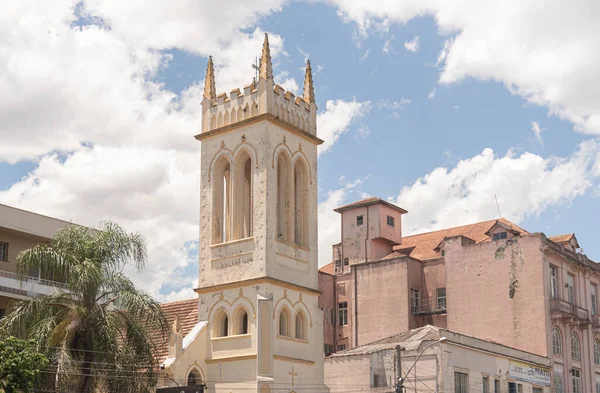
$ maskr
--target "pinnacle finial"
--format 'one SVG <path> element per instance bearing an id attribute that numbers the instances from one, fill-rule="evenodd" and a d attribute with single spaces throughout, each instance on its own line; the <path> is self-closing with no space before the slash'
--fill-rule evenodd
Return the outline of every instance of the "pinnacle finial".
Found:
<path id="1" fill-rule="evenodd" d="M 212 56 L 209 57 L 206 74 L 204 92 L 204 97 L 212 101 L 216 100 L 216 92 L 214 72 L 214 67 L 213 65 Z"/>
<path id="2" fill-rule="evenodd" d="M 305 75 L 303 95 L 303 100 L 309 104 L 315 103 L 314 90 L 312 75 L 312 71 L 311 67 L 310 60 L 307 60 Z"/>
<path id="3" fill-rule="evenodd" d="M 266 79 L 272 79 L 273 77 L 272 65 L 268 38 L 268 34 L 266 32 L 265 35 L 263 46 L 261 59 L 260 64 L 260 78 Z"/>
<path id="4" fill-rule="evenodd" d="M 180 324 L 179 319 L 176 314 L 172 326 L 172 333 L 176 334 L 180 332 L 181 331 L 181 327 Z"/>

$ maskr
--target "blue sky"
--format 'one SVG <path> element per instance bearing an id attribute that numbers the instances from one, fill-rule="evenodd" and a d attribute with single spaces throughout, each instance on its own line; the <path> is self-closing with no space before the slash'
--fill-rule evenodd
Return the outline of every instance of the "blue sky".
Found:
<path id="1" fill-rule="evenodd" d="M 42 10 L 30 5 L 10 6 L 0 18 L 0 33 L 10 38 L 0 42 L 8 57 L 0 60 L 0 85 L 11 99 L 0 100 L 0 112 L 7 120 L 0 130 L 5 142 L 0 147 L 0 202 L 91 225 L 108 218 L 143 233 L 150 241 L 150 270 L 134 275 L 143 288 L 166 299 L 191 297 L 197 270 L 199 144 L 191 137 L 198 132 L 200 121 L 199 105 L 207 58 L 212 53 L 217 66 L 217 91 L 226 91 L 247 84 L 254 74 L 250 64 L 260 53 L 263 31 L 270 32 L 277 82 L 300 92 L 306 56 L 311 58 L 319 116 L 318 134 L 331 143 L 319 157 L 320 264 L 328 263 L 329 246 L 339 239 L 339 220 L 332 207 L 371 195 L 388 199 L 406 208 L 405 231 L 411 233 L 497 218 L 496 194 L 502 214 L 530 231 L 553 235 L 575 232 L 587 256 L 600 261 L 600 247 L 594 242 L 594 225 L 600 210 L 600 159 L 598 109 L 597 55 L 574 57 L 572 51 L 597 52 L 594 42 L 580 39 L 595 36 L 597 27 L 582 22 L 586 15 L 569 9 L 572 19 L 558 20 L 555 12 L 538 12 L 535 0 L 521 6 L 514 2 L 494 12 L 473 2 L 460 16 L 453 12 L 452 4 L 423 6 L 411 1 L 373 8 L 372 2 L 290 2 L 270 0 L 255 5 L 229 0 L 222 8 L 235 7 L 240 12 L 227 13 L 211 2 L 200 2 L 190 9 L 178 1 L 166 11 L 159 1 L 133 2 L 127 11 L 116 2 L 80 1 L 76 12 L 71 1 L 53 0 Z M 572 39 L 555 32 L 546 25 L 558 26 L 571 32 Z"/>

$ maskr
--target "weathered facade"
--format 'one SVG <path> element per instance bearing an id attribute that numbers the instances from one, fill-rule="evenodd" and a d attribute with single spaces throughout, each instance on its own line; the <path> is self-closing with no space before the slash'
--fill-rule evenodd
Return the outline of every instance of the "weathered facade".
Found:
<path id="1" fill-rule="evenodd" d="M 208 64 L 204 95 L 202 132 L 195 137 L 201 142 L 201 201 L 199 267 L 199 282 L 196 321 L 183 327 L 179 319 L 193 317 L 192 303 L 182 303 L 170 312 L 173 326 L 168 350 L 162 364 L 164 373 L 159 385 L 170 386 L 205 383 L 210 391 L 227 392 L 240 390 L 261 392 L 302 390 L 329 391 L 323 384 L 323 317 L 318 304 L 317 227 L 317 146 L 322 142 L 316 135 L 316 108 L 310 63 L 307 63 L 303 97 L 297 97 L 274 84 L 268 39 L 265 35 L 258 80 L 245 87 L 243 93 L 237 88 L 229 94 L 216 94 L 212 58 Z"/>
<path id="2" fill-rule="evenodd" d="M 428 392 L 440 392 L 549 393 L 551 381 L 550 362 L 548 358 L 429 325 L 428 325 L 334 354 L 325 360 L 325 382 L 333 390 L 347 390 L 382 393 L 395 392 L 395 384 L 401 374 L 403 380 L 403 384 L 407 392 L 423 393 Z M 396 346 L 400 346 L 400 363 L 396 355 Z"/>
<path id="3" fill-rule="evenodd" d="M 600 389 L 600 326 L 597 297 L 600 280 L 600 266 L 581 253 L 574 234 L 548 237 L 541 233 L 531 233 L 505 219 L 491 220 L 470 225 L 404 237 L 388 242 L 388 255 L 363 251 L 376 248 L 367 244 L 373 241 L 381 248 L 382 240 L 370 238 L 360 226 L 371 228 L 381 223 L 368 223 L 364 210 L 364 204 L 382 204 L 378 198 L 373 198 L 337 209 L 342 215 L 342 242 L 334 247 L 334 263 L 323 268 L 333 273 L 333 284 L 319 288 L 325 293 L 332 293 L 333 303 L 323 302 L 323 307 L 349 313 L 346 322 L 336 318 L 332 346 L 337 350 L 356 347 L 398 333 L 430 324 L 478 338 L 492 341 L 551 359 L 554 378 L 553 382 L 557 392 L 591 392 Z M 386 223 L 396 225 L 404 211 L 392 210 Z"/>

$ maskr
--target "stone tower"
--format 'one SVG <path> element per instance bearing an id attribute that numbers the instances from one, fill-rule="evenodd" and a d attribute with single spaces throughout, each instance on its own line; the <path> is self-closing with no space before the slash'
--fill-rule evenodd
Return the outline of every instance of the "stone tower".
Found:
<path id="1" fill-rule="evenodd" d="M 199 289 L 199 320 L 207 322 L 206 356 L 203 374 L 209 388 L 225 392 L 241 389 L 264 392 L 291 392 L 296 390 L 329 391 L 323 384 L 323 314 L 318 305 L 317 222 L 317 146 L 323 142 L 316 134 L 316 108 L 310 62 L 307 62 L 303 96 L 298 97 L 274 83 L 268 36 L 265 35 L 258 80 L 229 94 L 216 92 L 212 57 L 208 63 L 202 109 L 203 114 L 202 131 L 196 138 L 201 142 L 201 192 Z"/>

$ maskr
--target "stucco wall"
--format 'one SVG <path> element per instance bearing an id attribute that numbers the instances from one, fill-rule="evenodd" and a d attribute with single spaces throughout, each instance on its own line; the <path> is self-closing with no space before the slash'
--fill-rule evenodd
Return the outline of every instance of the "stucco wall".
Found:
<path id="1" fill-rule="evenodd" d="M 334 276 L 324 273 L 319 272 L 319 290 L 321 293 L 318 300 L 318 305 L 320 309 L 322 307 L 324 335 L 324 344 L 334 345 L 335 341 L 335 307 L 336 303 L 334 297 Z M 332 314 L 333 309 L 333 319 L 331 318 Z"/>
<path id="2" fill-rule="evenodd" d="M 355 267 L 357 274 L 358 324 L 358 345 L 364 344 L 401 332 L 409 330 L 411 321 L 408 297 L 409 267 L 404 261 L 392 260 L 383 262 L 362 264 Z"/>
<path id="3" fill-rule="evenodd" d="M 268 121 L 265 120 L 201 141 L 201 178 L 200 225 L 200 270 L 199 283 L 201 287 L 254 278 L 268 276 L 316 289 L 318 285 L 317 280 L 317 156 L 315 144 Z M 222 155 L 226 156 L 232 162 L 244 148 L 252 155 L 253 237 L 216 245 L 212 244 L 212 224 L 213 184 L 210 180 L 216 159 Z M 285 151 L 291 158 L 293 164 L 298 159 L 304 159 L 309 167 L 308 196 L 308 247 L 300 247 L 288 242 L 277 240 L 277 212 L 273 207 L 277 205 L 276 180 L 276 156 L 281 151 Z"/>
<path id="4" fill-rule="evenodd" d="M 9 244 L 8 261 L 0 261 L 0 270 L 11 272 L 16 272 L 16 261 L 18 253 L 24 250 L 31 248 L 37 244 L 48 242 L 48 239 L 42 238 L 24 233 L 8 230 L 4 228 L 0 228 L 0 242 L 5 242 Z"/>
<path id="5" fill-rule="evenodd" d="M 546 300 L 544 295 L 543 270 L 542 256 L 540 251 L 541 241 L 540 236 L 531 236 L 518 237 L 513 241 L 490 242 L 461 246 L 461 238 L 455 238 L 445 241 L 446 261 L 448 328 L 454 331 L 502 343 L 512 347 L 546 356 L 547 352 L 546 334 L 539 334 L 546 331 Z"/>

